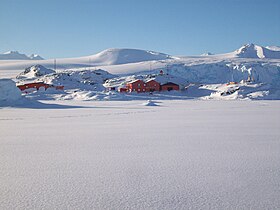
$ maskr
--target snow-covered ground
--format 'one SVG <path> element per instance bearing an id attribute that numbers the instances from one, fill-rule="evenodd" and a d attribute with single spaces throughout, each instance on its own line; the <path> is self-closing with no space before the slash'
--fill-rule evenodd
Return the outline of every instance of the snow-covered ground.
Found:
<path id="1" fill-rule="evenodd" d="M 249 44 L 233 52 L 219 55 L 206 54 L 202 56 L 172 56 L 151 51 L 128 49 L 109 49 L 94 55 L 77 58 L 56 59 L 56 70 L 53 59 L 45 60 L 37 60 L 17 52 L 4 53 L 2 58 L 19 59 L 23 60 L 0 60 L 0 209 L 280 209 L 280 80 L 280 54 L 277 46 L 265 47 Z M 121 87 L 136 78 L 146 80 L 152 78 L 161 81 L 171 81 L 180 85 L 181 91 L 145 93 L 121 93 L 107 90 L 111 87 Z M 15 81 L 18 85 L 33 82 L 42 82 L 52 85 L 64 86 L 64 90 L 57 90 L 50 88 L 46 91 L 33 89 L 21 93 L 17 87 Z"/>
<path id="2" fill-rule="evenodd" d="M 55 101 L 59 105 L 52 105 L 53 101 L 42 101 L 48 105 L 39 103 L 31 105 L 26 103 L 24 108 L 0 108 L 0 209 L 280 209 L 280 101 L 232 101 L 166 100 L 157 101 Z M 146 106 L 148 102 L 158 106 Z"/>

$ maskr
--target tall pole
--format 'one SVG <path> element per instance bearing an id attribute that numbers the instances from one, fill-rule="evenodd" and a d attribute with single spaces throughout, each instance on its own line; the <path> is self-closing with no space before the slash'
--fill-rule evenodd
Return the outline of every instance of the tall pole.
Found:
<path id="1" fill-rule="evenodd" d="M 54 69 L 56 72 L 56 59 L 54 59 Z"/>
<path id="2" fill-rule="evenodd" d="M 91 66 L 91 64 L 90 66 L 91 62 L 91 59 L 89 57 L 89 71 Z"/>

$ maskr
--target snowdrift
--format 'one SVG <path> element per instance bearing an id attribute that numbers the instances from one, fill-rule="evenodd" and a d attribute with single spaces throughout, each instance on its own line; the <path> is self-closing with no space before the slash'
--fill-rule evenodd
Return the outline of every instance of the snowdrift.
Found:
<path id="1" fill-rule="evenodd" d="M 13 80 L 9 79 L 0 79 L 0 105 L 2 105 L 8 103 L 12 103 L 21 99 L 21 91 L 17 88 L 16 84 Z"/>
<path id="2" fill-rule="evenodd" d="M 149 101 L 143 103 L 142 105 L 147 106 L 159 106 L 157 103 L 151 100 L 147 100 Z"/>

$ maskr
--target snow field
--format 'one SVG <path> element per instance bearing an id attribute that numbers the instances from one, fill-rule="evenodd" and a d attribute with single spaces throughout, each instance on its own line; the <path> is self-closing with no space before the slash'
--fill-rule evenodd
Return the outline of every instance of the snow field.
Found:
<path id="1" fill-rule="evenodd" d="M 280 209 L 280 187 L 280 114 L 278 101 L 195 101 L 191 100 L 179 101 L 167 101 L 156 101 L 161 106 L 144 106 L 145 101 L 107 101 L 97 102 L 75 101 L 59 101 L 60 109 L 50 104 L 41 109 L 11 108 L 0 109 L 0 209 L 199 209 Z"/>

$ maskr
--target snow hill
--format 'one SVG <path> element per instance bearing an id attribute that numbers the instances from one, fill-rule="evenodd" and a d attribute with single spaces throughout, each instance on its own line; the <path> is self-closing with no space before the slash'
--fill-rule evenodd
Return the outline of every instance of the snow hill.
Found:
<path id="1" fill-rule="evenodd" d="M 275 51 L 276 48 L 267 48 L 253 44 L 246 44 L 239 49 L 235 51 L 235 55 L 238 57 L 243 58 L 265 58 L 276 59 L 280 59 L 280 51 Z"/>
<path id="2" fill-rule="evenodd" d="M 95 55 L 91 56 L 88 57 L 92 63 L 100 63 L 109 65 L 113 65 L 131 63 L 135 63 L 144 61 L 159 60 L 164 60 L 170 58 L 170 56 L 166 54 L 150 51 L 135 49 L 107 49 Z"/>
<path id="3" fill-rule="evenodd" d="M 32 66 L 25 69 L 24 72 L 21 73 L 15 78 L 20 79 L 31 79 L 45 75 L 55 73 L 55 71 L 51 69 L 45 68 L 44 66 L 40 65 L 34 65 L 36 66 Z"/>
<path id="4" fill-rule="evenodd" d="M 22 54 L 17 51 L 9 51 L 7 52 L 6 52 L 2 54 L 0 54 L 0 60 L 42 60 L 44 59 L 40 56 L 36 54 L 31 54 L 33 55 L 28 56 L 24 54 Z"/>
<path id="5" fill-rule="evenodd" d="M 166 54 L 152 51 L 135 49 L 108 49 L 93 55 L 81 57 L 56 59 L 56 65 L 57 69 L 83 68 L 88 67 L 107 66 L 127 64 L 132 64 L 141 62 L 145 62 L 165 60 L 172 59 L 172 57 Z M 0 69 L 9 70 L 22 70 L 30 66 L 38 64 L 43 65 L 48 68 L 54 68 L 54 59 L 44 60 L 37 60 L 15 61 L 11 61 L 0 59 Z"/>
<path id="6" fill-rule="evenodd" d="M 37 65 L 26 68 L 24 72 L 20 73 L 16 78 L 18 84 L 23 84 L 33 82 L 43 82 L 47 84 L 58 85 L 63 85 L 67 89 L 91 90 L 102 91 L 105 89 L 103 84 L 106 80 L 114 78 L 116 76 L 109 73 L 105 71 L 100 69 L 96 70 L 67 70 L 59 72 L 55 72 L 54 70 L 45 68 L 45 66 Z"/>
<path id="7" fill-rule="evenodd" d="M 72 89 L 87 90 L 102 91 L 105 89 L 103 85 L 103 84 L 106 80 L 114 78 L 116 76 L 109 73 L 103 70 L 99 69 L 97 70 L 83 70 L 79 71 L 73 70 L 68 70 L 61 72 L 56 73 L 43 76 L 37 80 L 42 81 L 48 84 L 61 85 L 65 86 L 66 89 Z"/>

